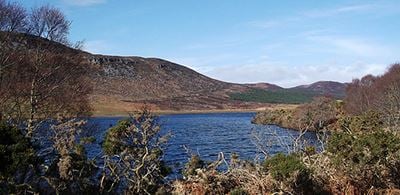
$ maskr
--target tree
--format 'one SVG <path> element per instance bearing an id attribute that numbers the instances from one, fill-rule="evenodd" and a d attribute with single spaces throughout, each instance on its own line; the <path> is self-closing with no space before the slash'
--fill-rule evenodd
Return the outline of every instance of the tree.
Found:
<path id="1" fill-rule="evenodd" d="M 67 36 L 68 36 L 71 23 L 59 9 L 47 5 L 32 10 L 29 20 L 29 33 L 38 36 L 54 41 L 66 44 L 68 41 Z"/>
<path id="2" fill-rule="evenodd" d="M 6 3 L 3 1 L 4 2 L 0 2 L 0 18 L 1 16 L 0 23 L 0 31 L 17 32 L 24 32 L 26 31 L 27 19 L 27 13 L 24 7 L 17 3 Z"/>
<path id="3" fill-rule="evenodd" d="M 367 111 L 371 109 L 374 101 L 375 101 L 375 95 L 373 91 L 374 89 L 374 83 L 376 82 L 377 78 L 371 75 L 367 75 L 360 79 L 355 79 L 350 83 L 346 89 L 345 108 L 348 113 L 353 114 L 360 114 Z"/>
<path id="4" fill-rule="evenodd" d="M 27 127 L 29 136 L 33 133 L 35 124 L 41 120 L 54 117 L 58 115 L 73 117 L 84 115 L 88 113 L 90 109 L 88 99 L 91 89 L 90 83 L 87 79 L 89 68 L 84 59 L 80 56 L 73 56 L 66 54 L 56 54 L 48 52 L 37 51 L 31 56 L 25 67 L 21 67 L 22 71 L 21 73 L 23 77 L 21 79 L 22 84 L 21 95 L 27 103 L 29 109 L 26 116 L 28 120 Z"/>
<path id="5" fill-rule="evenodd" d="M 380 76 L 375 77 L 370 75 L 365 76 L 360 80 L 355 80 L 348 86 L 347 91 L 347 95 L 345 99 L 345 108 L 348 113 L 355 115 L 360 115 L 366 112 L 371 111 L 375 111 L 379 113 L 382 117 L 385 122 L 386 126 L 391 127 L 397 129 L 400 124 L 400 64 L 395 64 L 390 67 L 386 73 Z"/>

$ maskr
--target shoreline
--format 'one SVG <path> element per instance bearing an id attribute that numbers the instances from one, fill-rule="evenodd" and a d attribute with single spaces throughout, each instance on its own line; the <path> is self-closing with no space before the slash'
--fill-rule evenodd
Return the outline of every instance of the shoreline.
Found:
<path id="1" fill-rule="evenodd" d="M 255 113 L 263 110 L 259 109 L 222 109 L 220 110 L 184 110 L 180 111 L 172 110 L 158 110 L 150 111 L 153 113 L 157 115 L 170 115 L 177 114 L 175 115 L 182 114 L 204 114 L 223 113 Z M 92 113 L 94 114 L 90 117 L 125 117 L 129 116 L 129 112 L 123 113 L 124 112 L 119 112 L 117 113 Z"/>

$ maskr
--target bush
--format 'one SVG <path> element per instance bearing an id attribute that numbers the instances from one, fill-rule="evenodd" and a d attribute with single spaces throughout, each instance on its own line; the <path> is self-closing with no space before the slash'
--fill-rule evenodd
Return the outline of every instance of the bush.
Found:
<path id="1" fill-rule="evenodd" d="M 339 128 L 344 131 L 348 131 L 353 132 L 353 131 L 357 132 L 358 131 L 375 131 L 380 129 L 383 127 L 384 123 L 383 123 L 381 115 L 377 112 L 372 111 L 368 111 L 359 115 L 347 115 L 340 118 L 339 117 L 338 124 Z"/>
<path id="2" fill-rule="evenodd" d="M 167 168 L 162 160 L 163 151 L 162 146 L 168 139 L 169 135 L 163 136 L 160 135 L 160 128 L 157 123 L 156 117 L 149 112 L 148 110 L 144 109 L 131 116 L 131 118 L 119 121 L 117 125 L 109 129 L 106 135 L 103 147 L 104 152 L 107 154 L 104 158 L 104 162 L 103 175 L 101 180 L 106 181 L 100 185 L 103 191 L 118 193 L 124 192 L 128 194 L 154 194 L 158 188 L 162 186 L 164 182 L 164 176 L 172 171 Z"/>
<path id="3" fill-rule="evenodd" d="M 108 129 L 103 144 L 103 152 L 109 155 L 117 154 L 122 152 L 125 148 L 129 147 L 128 145 L 124 144 L 123 140 L 120 139 L 125 135 L 123 135 L 126 130 L 132 123 L 133 122 L 128 119 L 125 119 L 118 121 L 118 123 L 114 126 Z"/>
<path id="4" fill-rule="evenodd" d="M 38 160 L 36 156 L 35 152 L 29 140 L 24 136 L 20 130 L 15 127 L 10 126 L 1 121 L 0 126 L 0 179 L 4 179 L 8 177 L 12 177 L 17 171 L 25 171 L 30 164 L 34 164 Z"/>
<path id="5" fill-rule="evenodd" d="M 192 155 L 189 161 L 185 166 L 185 169 L 183 171 L 183 175 L 187 177 L 188 176 L 197 174 L 196 173 L 196 169 L 203 168 L 205 166 L 205 162 L 203 160 L 202 161 L 198 155 Z"/>
<path id="6" fill-rule="evenodd" d="M 330 153 L 333 164 L 353 181 L 358 188 L 366 190 L 373 186 L 376 188 L 380 188 L 399 187 L 400 184 L 397 180 L 397 175 L 399 175 L 399 171 L 397 167 L 400 159 L 400 138 L 393 133 L 381 130 L 376 131 L 350 134 L 345 132 L 332 134 L 327 146 L 327 151 Z"/>
<path id="7" fill-rule="evenodd" d="M 264 168 L 271 173 L 272 177 L 277 180 L 280 181 L 284 181 L 295 173 L 299 173 L 300 175 L 307 174 L 307 171 L 308 172 L 306 167 L 297 155 L 295 154 L 286 155 L 282 153 L 278 153 L 272 157 L 265 160 L 264 164 Z"/>

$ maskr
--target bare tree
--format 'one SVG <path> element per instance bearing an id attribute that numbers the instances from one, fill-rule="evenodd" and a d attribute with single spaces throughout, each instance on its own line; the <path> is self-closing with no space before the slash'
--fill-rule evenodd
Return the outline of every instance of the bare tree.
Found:
<path id="1" fill-rule="evenodd" d="M 358 115 L 362 114 L 368 111 L 375 111 L 382 115 L 382 117 L 388 127 L 393 127 L 397 129 L 400 124 L 400 64 L 395 64 L 390 67 L 386 73 L 380 76 L 375 77 L 370 75 L 365 76 L 360 80 L 355 80 L 348 86 L 347 91 L 347 95 L 345 101 L 345 108 L 347 112 L 351 114 Z"/>
<path id="2" fill-rule="evenodd" d="M 5 6 L 0 5 L 0 15 L 2 18 L 0 24 L 0 30 L 4 31 L 15 32 L 24 32 L 26 31 L 27 21 L 27 13 L 24 7 L 19 4 L 15 2 L 13 3 L 9 3 L 5 4 Z"/>
<path id="3" fill-rule="evenodd" d="M 28 121 L 27 126 L 29 135 L 33 133 L 35 124 L 42 119 L 50 118 L 58 115 L 69 116 L 67 117 L 83 115 L 87 114 L 90 109 L 88 98 L 91 88 L 87 79 L 87 74 L 89 70 L 87 65 L 82 57 L 65 54 L 57 54 L 41 51 L 37 51 L 30 55 L 29 63 L 23 68 L 21 68 L 24 75 L 22 94 L 27 102 L 28 108 L 27 117 Z"/>
<path id="4" fill-rule="evenodd" d="M 43 37 L 50 40 L 62 43 L 68 43 L 67 36 L 69 33 L 71 23 L 59 9 L 47 5 L 32 10 L 29 21 L 29 33 L 38 36 Z"/>

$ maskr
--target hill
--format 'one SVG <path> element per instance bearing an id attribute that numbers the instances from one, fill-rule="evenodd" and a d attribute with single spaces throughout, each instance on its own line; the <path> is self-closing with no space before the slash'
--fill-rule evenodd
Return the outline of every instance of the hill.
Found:
<path id="1" fill-rule="evenodd" d="M 344 97 L 345 93 L 345 90 L 347 85 L 343 83 L 331 81 L 318 81 L 320 82 L 316 82 L 309 85 L 301 85 L 293 88 L 291 89 L 298 90 L 308 90 L 308 91 L 323 95 L 328 95 L 338 97 Z"/>
<path id="2" fill-rule="evenodd" d="M 306 102 L 316 95 L 329 94 L 340 97 L 344 92 L 345 85 L 340 83 L 325 81 L 312 84 L 299 86 L 294 88 L 286 89 L 276 85 L 267 83 L 245 84 L 237 84 L 220 81 L 201 74 L 187 67 L 166 60 L 155 58 L 109 56 L 92 54 L 35 36 L 23 34 L 14 34 L 9 37 L 16 43 L 22 43 L 29 49 L 37 47 L 59 53 L 70 53 L 83 55 L 94 69 L 89 76 L 94 86 L 94 90 L 90 100 L 96 114 L 122 114 L 146 105 L 155 110 L 173 111 L 247 109 L 255 109 L 268 106 L 272 103 L 301 103 Z M 4 38 L 4 32 L 0 34 Z"/>
<path id="3" fill-rule="evenodd" d="M 248 90 L 247 86 L 219 81 L 198 73 L 193 70 L 181 65 L 164 60 L 155 58 L 129 57 L 125 57 L 98 55 L 90 55 L 88 57 L 90 62 L 95 66 L 100 67 L 99 71 L 91 75 L 94 85 L 93 105 L 99 110 L 117 111 L 122 107 L 129 110 L 141 105 L 146 104 L 154 109 L 161 110 L 203 110 L 245 108 L 256 108 L 262 106 L 261 104 L 250 103 L 231 100 L 227 94 L 230 92 L 239 92 Z"/>
<path id="4" fill-rule="evenodd" d="M 248 90 L 244 92 L 231 93 L 230 98 L 234 100 L 243 101 L 270 103 L 296 104 L 310 102 L 314 97 L 319 96 L 331 96 L 338 99 L 342 99 L 345 95 L 345 91 L 347 84 L 337 82 L 329 81 L 321 81 L 306 85 L 301 85 L 296 87 L 290 88 L 285 89 L 275 85 L 264 87 L 259 87 L 263 85 L 253 85 L 252 89 Z"/>

